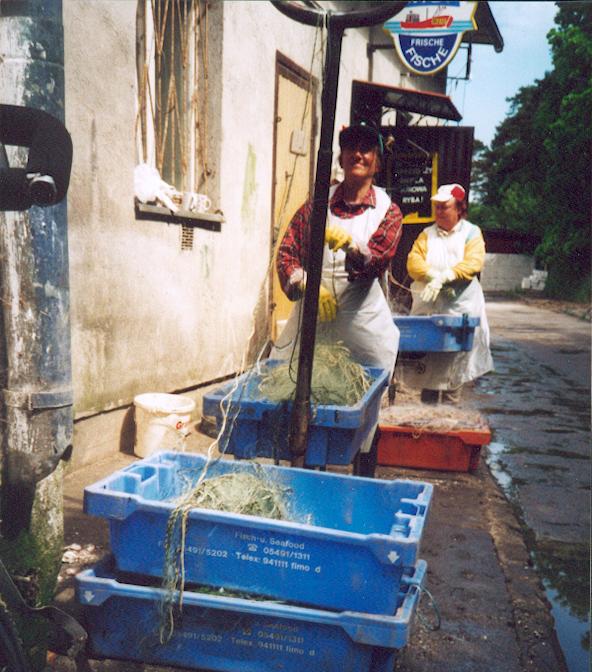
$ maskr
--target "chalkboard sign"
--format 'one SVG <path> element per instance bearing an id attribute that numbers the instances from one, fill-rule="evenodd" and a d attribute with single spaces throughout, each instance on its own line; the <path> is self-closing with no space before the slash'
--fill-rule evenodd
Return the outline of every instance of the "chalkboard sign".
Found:
<path id="1" fill-rule="evenodd" d="M 437 189 L 437 153 L 423 153 L 417 150 L 410 149 L 403 151 L 395 151 L 392 157 L 390 169 L 391 176 L 390 193 L 391 197 L 400 207 L 404 217 L 403 223 L 426 223 L 434 221 L 433 205 L 430 199 Z"/>

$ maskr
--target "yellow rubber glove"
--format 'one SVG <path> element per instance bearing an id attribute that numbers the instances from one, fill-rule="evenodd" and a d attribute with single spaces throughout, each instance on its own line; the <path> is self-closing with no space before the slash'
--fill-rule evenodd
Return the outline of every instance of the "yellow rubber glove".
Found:
<path id="1" fill-rule="evenodd" d="M 318 313 L 318 317 L 321 322 L 325 322 L 334 320 L 336 316 L 337 306 L 336 300 L 332 293 L 321 284 L 319 290 Z"/>
<path id="2" fill-rule="evenodd" d="M 336 251 L 343 248 L 347 253 L 347 249 L 352 242 L 352 236 L 344 229 L 338 225 L 330 225 L 326 227 L 325 234 L 325 241 L 331 250 Z"/>

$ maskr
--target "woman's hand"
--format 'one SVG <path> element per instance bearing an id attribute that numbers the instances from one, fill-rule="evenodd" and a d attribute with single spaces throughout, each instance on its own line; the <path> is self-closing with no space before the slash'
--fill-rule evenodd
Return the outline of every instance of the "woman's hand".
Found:
<path id="1" fill-rule="evenodd" d="M 330 225 L 326 227 L 325 234 L 325 241 L 329 247 L 333 252 L 343 248 L 347 252 L 352 242 L 352 236 L 339 225 Z"/>
<path id="2" fill-rule="evenodd" d="M 336 299 L 331 292 L 322 285 L 320 285 L 319 289 L 318 312 L 318 317 L 321 322 L 333 321 L 336 317 L 337 305 Z"/>
<path id="3" fill-rule="evenodd" d="M 453 269 L 449 268 L 442 271 L 430 271 L 430 274 L 428 275 L 429 281 L 421 294 L 421 299 L 425 302 L 435 302 L 442 288 L 445 283 L 454 281 L 456 279 L 456 275 Z"/>

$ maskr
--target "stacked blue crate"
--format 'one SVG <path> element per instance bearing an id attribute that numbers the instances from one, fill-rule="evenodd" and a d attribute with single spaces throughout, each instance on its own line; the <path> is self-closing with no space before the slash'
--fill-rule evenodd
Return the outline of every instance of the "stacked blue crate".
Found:
<path id="1" fill-rule="evenodd" d="M 266 360 L 256 369 L 251 370 L 234 380 L 203 396 L 203 415 L 216 417 L 219 431 L 227 415 L 229 420 L 219 441 L 224 453 L 233 455 L 237 458 L 267 457 L 287 460 L 291 459 L 288 434 L 292 402 L 274 402 L 263 397 L 257 388 L 266 372 L 283 363 L 278 361 Z M 364 368 L 372 384 L 360 401 L 352 406 L 314 404 L 308 432 L 305 466 L 346 465 L 350 464 L 371 431 L 375 429 L 379 414 L 381 397 L 388 384 L 389 373 L 381 369 L 368 367 Z"/>
<path id="2" fill-rule="evenodd" d="M 393 320 L 400 332 L 399 352 L 451 352 L 468 351 L 472 350 L 475 330 L 480 323 L 480 318 L 466 315 L 440 315 L 436 314 L 428 316 L 417 315 L 399 316 L 393 316 Z"/>
<path id="3" fill-rule="evenodd" d="M 298 632 L 320 656 L 336 637 L 339 654 L 329 656 L 333 662 L 315 670 L 383 670 L 371 662 L 377 656 L 391 656 L 407 634 L 426 567 L 418 558 L 421 538 L 433 492 L 432 484 L 414 481 L 383 481 L 336 474 L 219 459 L 208 466 L 207 479 L 233 472 L 251 472 L 287 491 L 288 520 L 274 520 L 204 509 L 192 509 L 187 520 L 184 558 L 185 586 L 197 584 L 261 596 L 263 600 L 242 600 L 195 594 L 195 614 L 202 614 L 207 606 L 198 600 L 216 600 L 206 608 L 225 615 L 212 617 L 212 623 L 245 623 L 248 630 L 256 627 L 263 632 Z M 158 584 L 163 573 L 166 526 L 177 496 L 201 475 L 207 459 L 199 455 L 165 451 L 129 466 L 85 489 L 85 512 L 108 519 L 116 571 L 149 577 Z M 94 614 L 90 632 L 97 654 L 106 657 L 128 657 L 145 660 L 137 647 L 119 651 L 117 627 L 105 627 L 116 618 L 110 610 L 126 612 L 125 604 L 136 597 L 144 606 L 134 606 L 156 627 L 159 619 L 142 613 L 160 599 L 156 588 L 117 582 L 104 568 L 98 575 L 82 574 L 78 582 L 79 599 Z M 206 657 L 200 666 L 215 670 L 277 669 L 260 639 L 247 637 L 243 645 L 236 643 L 238 657 L 242 646 L 255 652 L 252 667 L 239 667 L 229 646 L 221 646 L 221 660 L 211 651 L 206 630 L 182 632 L 196 618 L 184 610 L 179 635 L 188 647 Z M 164 649 L 157 662 L 188 665 Z M 358 667 L 346 667 L 349 655 L 358 661 Z M 279 612 L 270 599 L 286 602 Z M 276 655 L 289 653 L 284 649 L 276 649 Z M 245 615 L 253 614 L 253 625 Z M 216 631 L 212 637 L 226 637 Z"/>
<path id="4" fill-rule="evenodd" d="M 160 588 L 117 581 L 110 566 L 100 566 L 77 575 L 77 589 L 80 602 L 86 606 L 86 621 L 90 636 L 90 657 L 121 659 L 223 672 L 301 672 L 308 669 L 317 672 L 392 672 L 396 654 L 408 641 L 426 570 L 426 563 L 420 560 L 413 570 L 407 570 L 397 594 L 397 608 L 393 615 L 378 616 L 355 612 L 337 612 L 187 591 L 183 595 L 183 615 L 168 640 L 161 640 L 157 626 L 160 619 L 160 605 L 166 596 Z"/>

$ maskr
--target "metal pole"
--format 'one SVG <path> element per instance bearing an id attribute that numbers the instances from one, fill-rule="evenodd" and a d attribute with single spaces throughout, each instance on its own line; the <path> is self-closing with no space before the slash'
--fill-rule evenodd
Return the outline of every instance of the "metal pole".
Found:
<path id="1" fill-rule="evenodd" d="M 63 547 L 63 493 L 61 468 L 56 469 L 60 457 L 71 448 L 73 430 L 70 347 L 69 281 L 66 200 L 52 207 L 33 207 L 28 211 L 0 211 L 0 277 L 1 305 L 0 348 L 5 419 L 3 423 L 2 485 L 0 553 L 11 573 L 29 577 L 33 593 L 29 598 L 38 604 L 46 604 L 52 599 Z M 61 0 L 25 0 L 18 2 L 0 2 L 0 43 L 8 45 L 0 63 L 0 102 L 43 110 L 60 120 L 64 121 L 64 56 Z M 27 621 L 21 629 L 21 636 L 35 669 L 44 664 L 45 652 L 42 629 Z M 26 165 L 27 151 L 21 148 L 9 153 L 10 164 Z"/>
<path id="2" fill-rule="evenodd" d="M 322 269 L 322 261 L 332 158 L 332 148 L 342 39 L 344 30 L 349 27 L 371 26 L 383 22 L 403 9 L 407 2 L 384 2 L 372 8 L 332 14 L 304 8 L 291 2 L 281 2 L 272 0 L 272 4 L 280 11 L 291 18 L 307 25 L 319 25 L 321 18 L 325 18 L 327 29 L 327 48 L 321 104 L 322 110 L 322 120 L 310 226 L 310 239 L 306 289 L 304 299 L 296 389 L 289 434 L 289 443 L 292 456 L 292 466 L 300 467 L 304 465 L 309 422 L 310 402 L 310 390 L 316 333 L 318 298 Z"/>
<path id="3" fill-rule="evenodd" d="M 327 18 L 328 37 L 322 96 L 322 118 L 313 201 L 310 223 L 310 239 L 306 289 L 304 298 L 297 380 L 290 430 L 289 443 L 292 455 L 292 465 L 300 467 L 304 465 L 304 460 L 309 422 L 310 391 L 316 331 L 319 289 L 321 280 L 325 230 L 332 160 L 332 146 L 340 59 L 343 30 L 333 25 L 330 14 Z"/>

